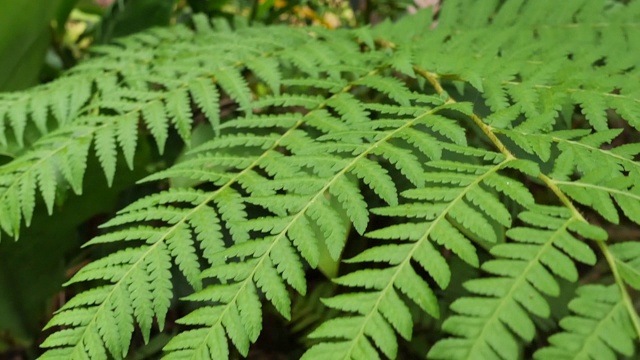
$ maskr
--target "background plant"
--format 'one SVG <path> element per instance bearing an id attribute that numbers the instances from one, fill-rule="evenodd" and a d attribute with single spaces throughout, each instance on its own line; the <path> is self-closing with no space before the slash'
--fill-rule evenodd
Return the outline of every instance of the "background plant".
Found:
<path id="1" fill-rule="evenodd" d="M 260 26 L 249 18 L 194 18 L 195 32 L 183 26 L 154 29 L 96 48 L 93 56 L 50 84 L 0 97 L 7 162 L 2 166 L 0 224 L 6 234 L 37 247 L 68 219 L 75 228 L 96 206 L 123 208 L 99 228 L 91 227 L 91 239 L 79 253 L 70 240 L 67 250 L 78 268 L 66 285 L 77 294 L 64 302 L 46 327 L 43 359 L 148 357 L 161 351 L 166 358 L 224 358 L 271 350 L 260 342 L 277 327 L 283 336 L 265 340 L 294 343 L 287 348 L 293 358 L 634 358 L 640 325 L 634 291 L 640 286 L 637 234 L 640 219 L 637 131 L 640 112 L 635 32 L 640 14 L 639 2 L 478 1 L 473 5 L 447 0 L 436 20 L 428 9 L 398 21 L 340 31 L 319 27 Z M 26 270 L 8 279 L 33 278 Z"/>

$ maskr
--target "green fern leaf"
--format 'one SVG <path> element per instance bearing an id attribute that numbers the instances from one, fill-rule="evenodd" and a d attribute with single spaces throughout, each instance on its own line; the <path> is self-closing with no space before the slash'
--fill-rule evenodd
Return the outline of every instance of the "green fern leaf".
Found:
<path id="1" fill-rule="evenodd" d="M 358 85 L 362 85 L 370 87 L 386 94 L 393 100 L 397 102 L 402 106 L 409 106 L 412 95 L 406 88 L 402 82 L 396 79 L 389 77 L 384 77 L 376 75 L 365 77 L 357 82 Z"/>
<path id="2" fill-rule="evenodd" d="M 515 227 L 507 231 L 507 236 L 516 242 L 496 245 L 491 249 L 491 253 L 498 258 L 484 263 L 481 268 L 497 277 L 468 280 L 463 286 L 475 297 L 464 297 L 453 302 L 450 307 L 459 314 L 448 318 L 443 324 L 444 330 L 457 336 L 456 338 L 440 340 L 430 351 L 429 356 L 433 358 L 467 358 L 473 354 L 485 354 L 490 357 L 506 359 L 517 358 L 520 350 L 517 338 L 528 342 L 532 341 L 536 333 L 534 324 L 530 314 L 542 317 L 548 317 L 551 309 L 542 294 L 556 297 L 559 293 L 559 285 L 551 273 L 574 282 L 578 277 L 576 268 L 569 256 L 579 261 L 594 265 L 596 258 L 591 249 L 566 230 L 576 219 L 563 215 L 552 208 L 536 207 L 534 212 L 524 212 L 519 216 L 521 220 L 532 225 L 545 223 L 545 230 Z M 570 255 L 565 255 L 560 249 Z"/>
<path id="3" fill-rule="evenodd" d="M 169 94 L 166 101 L 166 108 L 172 122 L 180 135 L 186 144 L 190 144 L 191 130 L 191 120 L 192 116 L 190 106 L 188 93 L 186 89 L 178 89 Z"/>
<path id="4" fill-rule="evenodd" d="M 189 83 L 189 91 L 195 102 L 205 115 L 209 121 L 214 130 L 217 131 L 220 124 L 219 93 L 214 83 L 209 80 L 198 78 Z"/>
<path id="5" fill-rule="evenodd" d="M 636 102 L 632 101 L 628 101 L 628 99 L 620 98 L 612 98 L 611 105 L 616 111 L 619 114 L 632 126 L 637 129 L 640 127 L 640 122 L 636 119 L 640 119 L 640 107 Z"/>
<path id="6" fill-rule="evenodd" d="M 163 153 L 165 144 L 168 136 L 168 124 L 166 110 L 162 103 L 156 100 L 157 101 L 152 101 L 146 106 L 142 110 L 144 120 L 155 140 L 158 150 L 161 154 Z"/>
<path id="7" fill-rule="evenodd" d="M 390 205 L 398 205 L 398 199 L 397 190 L 392 178 L 389 176 L 388 172 L 377 163 L 373 161 L 363 158 L 358 161 L 350 171 L 367 185 L 382 199 Z"/>
<path id="8" fill-rule="evenodd" d="M 19 146 L 22 147 L 24 144 L 24 132 L 27 124 L 27 119 L 26 114 L 22 108 L 18 107 L 13 107 L 8 110 L 8 118 L 13 129 L 14 136 L 17 141 Z"/>
<path id="9" fill-rule="evenodd" d="M 390 63 L 391 67 L 398 71 L 411 77 L 415 77 L 415 73 L 413 69 L 413 64 L 414 56 L 410 48 L 406 47 L 401 47 L 396 51 L 395 51 L 390 59 Z"/>
<path id="10" fill-rule="evenodd" d="M 52 83 L 18 93 L 0 95 L 0 143 L 7 158 L 0 168 L 0 225 L 10 236 L 19 236 L 23 222 L 30 223 L 41 196 L 49 212 L 61 204 L 68 187 L 80 195 L 89 152 L 94 152 L 111 185 L 120 153 L 132 169 L 139 140 L 154 139 L 161 154 L 175 132 L 187 143 L 204 142 L 161 171 L 153 170 L 142 182 L 162 182 L 146 188 L 169 188 L 135 201 L 117 214 L 87 245 L 109 246 L 118 250 L 83 267 L 67 284 L 82 289 L 59 310 L 47 326 L 58 328 L 44 342 L 44 359 L 120 359 L 130 356 L 138 332 L 146 344 L 164 326 L 172 303 L 186 300 L 189 313 L 176 321 L 162 355 L 168 359 L 199 358 L 227 359 L 236 351 L 245 357 L 263 332 L 263 307 L 269 302 L 284 318 L 315 326 L 319 317 L 300 318 L 294 304 L 321 280 L 305 278 L 317 268 L 340 287 L 323 300 L 329 310 L 312 333 L 304 359 L 372 359 L 414 356 L 404 342 L 426 327 L 435 338 L 429 357 L 448 359 L 517 359 L 532 353 L 539 358 L 570 358 L 577 343 L 577 357 L 632 357 L 638 321 L 624 284 L 639 287 L 636 243 L 604 244 L 609 235 L 592 214 L 628 227 L 640 222 L 638 147 L 628 129 L 638 125 L 637 47 L 633 31 L 640 5 L 597 1 L 540 2 L 482 0 L 470 5 L 462 1 L 447 0 L 435 22 L 432 9 L 372 27 L 349 30 L 275 26 L 248 26 L 246 22 L 194 17 L 195 32 L 184 26 L 149 30 L 94 49 L 92 57 Z M 534 338 L 543 339 L 553 309 L 562 309 L 568 303 L 573 314 L 561 322 L 562 332 L 549 338 L 549 347 L 536 352 Z M 607 264 L 618 286 L 587 285 L 571 301 L 560 296 L 564 283 L 608 280 Z M 599 260 L 590 241 L 605 254 L 596 277 L 583 277 Z M 205 117 L 216 135 L 202 141 L 199 124 Z M 184 278 L 192 289 L 173 289 Z M 141 120 L 151 136 L 139 133 Z M 433 319 L 446 315 L 440 329 Z"/>
<path id="11" fill-rule="evenodd" d="M 134 162 L 134 157 L 136 149 L 138 133 L 137 120 L 135 114 L 128 114 L 121 117 L 114 119 L 116 124 L 116 129 L 115 129 L 117 141 L 124 155 L 128 168 L 133 170 Z"/>
<path id="12" fill-rule="evenodd" d="M 28 100 L 30 100 L 29 109 L 31 113 L 31 117 L 34 123 L 41 134 L 45 134 L 48 132 L 47 128 L 48 112 L 47 101 L 45 96 L 33 96 Z"/>
<path id="13" fill-rule="evenodd" d="M 619 223 L 619 217 L 618 212 L 613 202 L 614 199 L 624 213 L 631 220 L 640 224 L 640 218 L 637 211 L 640 210 L 640 195 L 636 186 L 633 185 L 631 179 L 627 177 L 616 177 L 599 180 L 606 174 L 596 173 L 592 173 L 593 176 L 584 176 L 581 181 L 571 182 L 558 182 L 559 186 L 570 196 L 579 203 L 592 207 L 597 212 L 610 222 Z"/>
<path id="14" fill-rule="evenodd" d="M 255 281 L 258 287 L 262 289 L 265 293 L 267 298 L 273 303 L 276 308 L 286 319 L 290 319 L 290 310 L 291 304 L 288 292 L 287 291 L 285 285 L 277 271 L 269 258 L 266 258 L 261 267 L 257 269 Z"/>
<path id="15" fill-rule="evenodd" d="M 631 242 L 623 242 L 609 246 L 609 249 L 615 258 L 615 261 L 621 276 L 628 285 L 636 289 L 640 289 L 640 247 L 637 243 Z"/>
<path id="16" fill-rule="evenodd" d="M 54 204 L 56 187 L 57 185 L 57 176 L 55 167 L 49 162 L 44 162 L 35 170 L 38 186 L 38 187 L 44 200 L 49 214 L 52 213 Z"/>
<path id="17" fill-rule="evenodd" d="M 191 238 L 191 233 L 189 229 L 186 225 L 176 227 L 174 231 L 167 239 L 172 256 L 175 258 L 176 263 L 190 284 L 197 290 L 202 289 L 202 284 L 200 276 L 200 267 L 198 257 L 195 252 L 194 242 Z"/>
<path id="18" fill-rule="evenodd" d="M 275 59 L 269 58 L 260 58 L 246 63 L 247 67 L 252 71 L 269 86 L 272 92 L 276 95 L 280 95 L 280 87 L 282 76 L 279 69 L 279 63 Z"/>
<path id="19" fill-rule="evenodd" d="M 292 49 L 289 51 L 283 52 L 282 55 L 285 59 L 289 60 L 291 64 L 297 68 L 301 71 L 307 74 L 312 78 L 318 78 L 318 67 L 315 58 L 311 56 L 308 52 L 296 51 L 299 49 Z"/>
<path id="20" fill-rule="evenodd" d="M 68 144 L 68 147 L 64 148 L 60 153 L 60 155 L 55 157 L 57 166 L 60 170 L 64 178 L 71 186 L 75 194 L 80 195 L 83 193 L 83 180 L 86 169 L 88 152 L 89 151 L 90 143 L 87 138 L 80 138 L 75 141 Z M 24 218 L 28 218 L 26 214 Z"/>
<path id="21" fill-rule="evenodd" d="M 327 100 L 327 105 L 331 106 L 334 110 L 340 114 L 344 122 L 349 123 L 367 122 L 369 118 L 369 113 L 359 101 L 358 101 L 350 94 L 341 92 Z"/>
<path id="22" fill-rule="evenodd" d="M 564 318 L 560 322 L 563 332 L 553 335 L 549 339 L 551 346 L 540 349 L 534 355 L 534 359 L 576 359 L 586 357 L 609 359 L 617 359 L 616 352 L 628 357 L 633 356 L 635 347 L 632 339 L 635 337 L 628 315 L 616 285 L 607 286 L 597 285 L 584 285 L 577 290 L 578 297 L 569 302 L 569 309 L 575 314 Z"/>
<path id="23" fill-rule="evenodd" d="M 23 175 L 24 177 L 23 181 L 20 186 L 19 193 L 22 215 L 24 217 L 26 225 L 29 226 L 31 223 L 31 221 L 36 202 L 36 183 L 33 178 L 33 176 L 29 171 Z M 16 214 L 15 209 L 11 209 L 10 213 Z M 14 223 L 12 229 L 17 229 L 17 224 Z M 3 229 L 7 230 L 7 227 L 3 226 Z"/>
<path id="24" fill-rule="evenodd" d="M 501 192 L 515 201 L 521 204 L 522 206 L 527 207 L 534 203 L 533 197 L 527 189 L 520 183 L 498 174 L 493 173 L 486 180 L 487 185 Z"/>
<path id="25" fill-rule="evenodd" d="M 420 121 L 437 132 L 441 135 L 448 138 L 456 144 L 461 145 L 467 145 L 465 130 L 458 125 L 453 121 L 444 117 L 436 115 L 428 115 L 430 116 L 423 117 Z"/>
<path id="26" fill-rule="evenodd" d="M 354 184 L 355 183 L 344 178 L 335 181 L 333 185 L 330 187 L 329 192 L 335 196 L 346 212 L 358 233 L 363 234 L 366 229 L 369 217 L 369 214 L 367 210 L 367 205 L 362 196 L 358 187 Z"/>
<path id="27" fill-rule="evenodd" d="M 115 134 L 111 127 L 104 128 L 106 129 L 95 134 L 95 150 L 106 177 L 109 187 L 113 182 L 113 178 L 115 173 L 117 152 Z"/>
<path id="28" fill-rule="evenodd" d="M 421 186 L 424 184 L 421 170 L 421 166 L 418 160 L 411 152 L 387 143 L 381 143 L 377 148 L 374 153 L 384 157 L 392 164 L 410 181 L 417 186 Z"/>
<path id="29" fill-rule="evenodd" d="M 323 235 L 324 241 L 328 249 L 332 259 L 337 259 L 339 258 L 347 236 L 347 230 L 344 224 L 344 220 L 333 210 L 328 202 L 324 199 L 319 199 L 308 207 L 308 215 L 319 228 Z"/>
<path id="30" fill-rule="evenodd" d="M 231 97 L 237 101 L 241 109 L 246 112 L 252 107 L 251 102 L 252 97 L 251 92 L 246 82 L 236 68 L 227 68 L 226 69 L 214 72 L 216 79 L 220 85 Z M 207 101 L 211 101 L 209 98 Z"/>
<path id="31" fill-rule="evenodd" d="M 508 108 L 510 104 L 505 90 L 502 85 L 493 81 L 484 81 L 482 85 L 486 99 L 487 105 L 495 112 L 506 109 Z"/>
<path id="32" fill-rule="evenodd" d="M 592 126 L 597 130 L 604 130 L 608 129 L 607 119 L 605 113 L 607 107 L 603 96 L 585 91 L 586 92 L 576 92 L 572 95 L 574 100 L 581 105 L 582 111 Z"/>

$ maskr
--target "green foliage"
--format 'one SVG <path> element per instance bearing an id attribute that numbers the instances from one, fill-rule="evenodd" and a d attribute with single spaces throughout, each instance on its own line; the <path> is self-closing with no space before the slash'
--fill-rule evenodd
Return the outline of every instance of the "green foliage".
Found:
<path id="1" fill-rule="evenodd" d="M 552 336 L 548 339 L 552 346 L 541 349 L 534 354 L 535 359 L 553 358 L 558 359 L 587 358 L 618 359 L 617 353 L 629 357 L 634 355 L 635 343 L 631 340 L 635 337 L 633 328 L 619 290 L 614 284 L 608 287 L 600 285 L 585 285 L 577 290 L 577 297 L 570 302 L 568 307 L 576 315 L 564 317 L 559 324 L 565 331 Z"/>
<path id="2" fill-rule="evenodd" d="M 28 0 L 20 3 L 14 2 L 5 2 L 0 5 L 0 54 L 0 91 L 5 91 L 22 89 L 37 83 L 39 72 L 43 64 L 50 40 L 50 34 L 49 23 L 53 20 L 65 20 L 64 8 L 70 3 L 70 0 L 55 0 L 44 3 L 36 0 Z"/>
<path id="3" fill-rule="evenodd" d="M 182 26 L 151 30 L 94 49 L 95 57 L 78 65 L 57 81 L 27 91 L 0 95 L 0 142 L 12 158 L 0 168 L 0 225 L 5 233 L 17 239 L 24 224 L 31 224 L 35 209 L 44 206 L 53 217 L 66 192 L 83 193 L 88 159 L 96 157 L 109 185 L 120 177 L 119 163 L 132 168 L 142 143 L 152 139 L 161 155 L 181 139 L 188 149 L 170 166 L 153 170 L 139 183 L 159 185 L 154 192 L 123 207 L 85 246 L 109 249 L 105 256 L 85 266 L 65 284 L 81 290 L 58 310 L 45 329 L 54 329 L 43 343 L 43 359 L 124 359 L 136 343 L 148 343 L 161 331 L 172 335 L 162 350 L 166 359 L 226 359 L 236 352 L 245 357 L 263 332 L 263 315 L 273 310 L 286 320 L 300 321 L 291 304 L 317 288 L 310 278 L 340 264 L 333 291 L 309 309 L 332 309 L 324 316 L 316 316 L 303 359 L 365 359 L 411 357 L 406 344 L 417 331 L 430 332 L 429 359 L 601 358 L 634 357 L 640 326 L 632 291 L 640 287 L 640 252 L 637 241 L 615 243 L 614 229 L 635 229 L 640 222 L 640 148 L 636 131 L 640 128 L 640 94 L 637 28 L 640 17 L 640 2 L 580 1 L 479 1 L 472 4 L 448 0 L 435 23 L 429 10 L 369 28 L 330 31 L 322 28 L 264 27 L 196 19 L 194 31 Z M 564 300 L 561 283 L 586 283 Z M 446 294 L 462 278 L 464 295 L 455 300 Z M 186 313 L 173 323 L 168 318 L 178 302 Z M 478 272 L 455 274 L 463 268 L 479 268 Z M 558 321 L 552 314 L 571 314 Z"/>

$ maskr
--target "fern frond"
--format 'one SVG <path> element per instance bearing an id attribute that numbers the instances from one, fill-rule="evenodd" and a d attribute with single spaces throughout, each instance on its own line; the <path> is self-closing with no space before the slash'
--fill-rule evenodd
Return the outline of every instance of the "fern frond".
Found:
<path id="1" fill-rule="evenodd" d="M 428 330 L 438 338 L 427 356 L 445 359 L 517 359 L 533 352 L 530 346 L 560 293 L 560 278 L 576 284 L 582 271 L 599 261 L 592 244 L 601 249 L 618 288 L 584 285 L 568 306 L 575 314 L 562 321 L 563 332 L 549 338 L 550 347 L 534 353 L 541 358 L 569 355 L 568 339 L 582 346 L 584 356 L 633 356 L 633 340 L 640 327 L 624 284 L 640 287 L 636 243 L 604 244 L 609 234 L 576 207 L 616 224 L 627 220 L 640 225 L 640 147 L 630 129 L 639 127 L 640 112 L 636 30 L 640 5 L 601 1 L 476 1 L 447 0 L 435 23 L 431 10 L 373 27 L 335 31 L 313 28 L 233 26 L 221 19 L 194 18 L 195 32 L 184 27 L 150 30 L 94 49 L 95 55 L 55 82 L 28 91 L 0 96 L 0 144 L 9 158 L 0 168 L 0 228 L 17 238 L 23 223 L 30 223 L 40 197 L 51 214 L 63 191 L 82 192 L 89 151 L 94 153 L 110 186 L 122 157 L 131 169 L 141 141 L 156 142 L 159 154 L 176 136 L 193 147 L 166 168 L 149 174 L 142 182 L 162 182 L 163 189 L 131 203 L 109 220 L 87 246 L 115 246 L 118 250 L 81 268 L 66 285 L 85 288 L 64 305 L 46 326 L 58 328 L 44 341 L 44 359 L 125 359 L 138 332 L 145 343 L 163 327 L 180 281 L 191 285 L 184 298 L 191 312 L 176 321 L 177 334 L 163 348 L 167 359 L 200 358 L 224 359 L 247 354 L 263 331 L 263 308 L 271 305 L 285 320 L 295 317 L 292 298 L 307 294 L 307 273 L 317 268 L 330 277 L 338 291 L 321 301 L 331 311 L 311 333 L 306 359 L 371 359 L 401 357 L 397 335 L 411 342 L 417 317 L 448 317 Z M 450 304 L 449 287 L 462 282 L 465 294 Z M 214 131 L 210 139 L 195 139 L 203 123 Z M 476 274 L 458 274 L 457 266 L 479 268 Z M 584 324 L 597 327 L 593 334 L 583 333 Z M 571 300 L 557 299 L 559 309 Z M 342 261 L 343 252 L 356 255 Z"/>
<path id="2" fill-rule="evenodd" d="M 619 217 L 618 212 L 613 203 L 612 198 L 628 218 L 636 223 L 640 223 L 640 193 L 636 184 L 632 183 L 631 179 L 624 177 L 617 177 L 610 179 L 598 181 L 594 184 L 592 181 L 592 177 L 588 178 L 584 177 L 579 181 L 570 182 L 556 181 L 560 188 L 573 199 L 577 202 L 592 208 L 607 220 L 615 224 L 619 223 Z M 602 175 L 597 175 L 597 177 L 602 177 Z"/>
<path id="3" fill-rule="evenodd" d="M 53 132 L 36 142 L 34 150 L 26 153 L 12 162 L 3 166 L 0 172 L 0 197 L 6 205 L 0 209 L 0 224 L 5 232 L 18 238 L 23 218 L 29 224 L 35 207 L 36 188 L 43 198 L 49 213 L 53 211 L 56 194 L 56 189 L 59 183 L 65 180 L 78 195 L 82 192 L 82 181 L 86 167 L 86 159 L 94 129 L 86 126 L 76 126 Z"/>
<path id="4" fill-rule="evenodd" d="M 452 302 L 451 307 L 457 314 L 445 320 L 443 329 L 457 337 L 441 340 L 430 350 L 429 357 L 437 359 L 464 359 L 474 355 L 486 358 L 511 359 L 521 357 L 520 340 L 531 343 L 536 333 L 532 315 L 545 318 L 550 315 L 550 308 L 544 296 L 559 296 L 560 287 L 554 275 L 572 282 L 578 280 L 578 272 L 573 260 L 592 265 L 597 261 L 594 252 L 572 234 L 579 221 L 563 208 L 535 206 L 519 215 L 520 220 L 529 226 L 510 228 L 505 235 L 515 242 L 496 245 L 489 251 L 497 258 L 483 263 L 482 269 L 495 276 L 465 282 L 464 287 L 475 296 L 462 298 Z M 607 235 L 601 233 L 601 237 L 593 240 L 603 240 Z"/>
<path id="5" fill-rule="evenodd" d="M 621 133 L 621 129 L 611 129 L 595 133 L 582 129 L 556 131 L 545 134 L 532 134 L 514 128 L 514 130 L 500 130 L 496 132 L 504 134 L 521 148 L 528 153 L 537 155 L 544 163 L 549 160 L 552 151 L 558 151 L 559 153 L 556 163 L 562 162 L 562 166 L 558 166 L 565 174 L 558 173 L 554 178 L 561 180 L 568 180 L 575 170 L 583 174 L 588 174 L 597 170 L 611 174 L 624 175 L 625 170 L 635 180 L 638 176 L 639 166 L 632 158 L 640 151 L 639 145 L 635 143 L 630 143 L 617 147 L 610 147 L 610 143 Z"/>
<path id="6" fill-rule="evenodd" d="M 417 274 L 412 261 L 429 274 L 441 288 L 446 288 L 449 282 L 450 270 L 446 261 L 435 248 L 434 243 L 446 247 L 472 266 L 479 266 L 476 251 L 470 240 L 494 244 L 498 239 L 492 223 L 497 221 L 511 225 L 510 213 L 490 190 L 496 183 L 491 181 L 509 161 L 494 155 L 494 163 L 485 166 L 436 160 L 426 164 L 431 168 L 422 176 L 430 183 L 428 187 L 407 190 L 402 193 L 407 202 L 402 204 L 373 210 L 377 214 L 387 216 L 416 218 L 416 222 L 403 223 L 376 230 L 368 234 L 369 237 L 388 240 L 408 240 L 409 243 L 383 245 L 370 248 L 346 262 L 363 263 L 372 262 L 386 264 L 383 270 L 359 270 L 334 280 L 341 285 L 356 288 L 364 288 L 370 291 L 335 296 L 325 301 L 326 306 L 355 314 L 350 316 L 327 321 L 309 336 L 319 338 L 337 338 L 337 342 L 319 344 L 313 347 L 304 356 L 308 358 L 366 358 L 374 353 L 374 344 L 390 359 L 396 356 L 397 344 L 392 334 L 394 330 L 406 339 L 411 339 L 412 322 L 408 307 L 400 297 L 400 293 L 415 302 L 422 310 L 435 317 L 440 315 L 433 289 Z M 507 196 L 515 196 L 524 203 L 531 204 L 530 195 L 510 191 Z"/>
<path id="7" fill-rule="evenodd" d="M 349 161 L 344 162 L 341 155 L 326 159 L 327 168 L 320 163 L 304 171 L 302 164 L 308 162 L 308 156 L 302 151 L 300 159 L 292 159 L 301 166 L 288 167 L 276 162 L 278 145 L 295 152 L 302 148 L 311 149 L 313 140 L 296 129 L 303 124 L 299 116 L 294 116 L 282 135 L 224 135 L 200 147 L 189 160 L 165 171 L 152 175 L 146 181 L 176 176 L 218 184 L 219 189 L 205 194 L 188 191 L 171 191 L 140 200 L 127 208 L 104 226 L 134 227 L 96 237 L 92 243 L 144 240 L 145 245 L 129 247 L 81 270 L 70 283 L 100 279 L 110 291 L 107 297 L 82 306 L 82 311 L 94 313 L 89 321 L 65 323 L 60 320 L 72 316 L 76 310 L 64 308 L 49 325 L 70 325 L 77 330 L 77 336 L 55 346 L 86 351 L 86 339 L 100 339 L 106 352 L 115 357 L 121 357 L 124 341 L 132 335 L 126 332 L 114 342 L 105 336 L 100 321 L 113 321 L 109 314 L 119 296 L 128 296 L 134 303 L 127 323 L 135 322 L 141 327 L 145 340 L 149 336 L 152 317 L 163 323 L 171 289 L 170 275 L 167 264 L 174 262 L 196 291 L 201 286 L 201 271 L 193 238 L 195 234 L 211 268 L 202 273 L 203 278 L 211 277 L 228 284 L 216 286 L 226 292 L 235 289 L 236 293 L 231 299 L 220 298 L 210 288 L 194 295 L 195 301 L 209 295 L 221 302 L 220 309 L 206 307 L 180 321 L 190 325 L 208 326 L 211 336 L 224 335 L 223 328 L 239 351 L 246 353 L 249 343 L 255 341 L 259 333 L 260 312 L 245 315 L 243 300 L 262 292 L 284 316 L 289 316 L 290 299 L 284 283 L 304 293 L 306 286 L 296 246 L 310 263 L 317 263 L 318 250 L 308 244 L 310 234 L 325 243 L 334 259 L 340 256 L 350 221 L 362 233 L 368 224 L 367 203 L 352 201 L 360 195 L 357 186 L 347 174 L 359 159 L 371 155 L 384 140 L 367 145 Z M 247 219 L 244 202 L 249 201 L 234 188 L 237 184 L 253 194 L 269 195 L 282 189 L 296 198 L 303 196 L 306 201 L 301 207 L 290 206 L 285 212 L 268 207 L 277 218 Z M 147 125 L 161 147 L 165 137 L 166 127 L 164 104 L 152 98 L 147 98 L 149 106 L 142 108 L 143 117 L 155 119 Z M 361 106 L 342 89 L 326 103 L 345 115 Z M 203 221 L 211 216 L 218 219 L 237 244 L 219 252 L 224 245 L 219 231 L 204 231 Z M 180 345 L 191 334 L 185 333 L 169 343 L 167 350 L 199 352 L 207 349 L 207 343 Z M 111 164 L 114 142 L 112 135 L 109 142 L 100 140 L 103 167 Z M 255 130 L 256 119 L 249 117 L 228 123 L 224 128 Z M 262 117 L 263 127 L 274 128 L 283 127 L 282 116 Z M 239 97 L 239 87 L 227 81 L 222 87 L 234 97 Z M 247 241 L 249 232 L 264 232 L 265 238 Z M 198 313 L 209 311 L 220 314 L 220 318 L 201 318 Z M 311 111 L 321 111 L 325 103 L 320 101 Z M 234 153 L 240 145 L 245 149 L 243 156 Z M 258 175 L 258 168 L 274 178 Z M 312 181 L 320 186 L 301 186 Z M 379 188 L 378 182 L 369 181 L 372 187 Z M 150 229 L 149 223 L 164 224 Z M 402 156 L 391 161 L 403 162 Z M 407 126 L 405 121 L 397 126 Z"/>
<path id="8" fill-rule="evenodd" d="M 161 154 L 169 134 L 169 128 L 174 127 L 185 142 L 189 142 L 192 125 L 192 100 L 217 132 L 220 124 L 219 92 L 218 86 L 247 111 L 253 107 L 252 94 L 240 72 L 247 64 L 266 59 L 273 66 L 256 70 L 259 77 L 269 77 L 271 83 L 280 76 L 270 56 L 307 44 L 308 36 L 305 31 L 290 33 L 279 41 L 239 41 L 237 33 L 223 34 L 213 31 L 195 38 L 193 33 L 179 27 L 169 33 L 157 30 L 120 40 L 118 45 L 107 45 L 95 50 L 101 55 L 80 65 L 59 80 L 28 93 L 11 94 L 0 96 L 0 124 L 12 126 L 17 147 L 24 147 L 24 135 L 31 123 L 44 135 L 23 154 L 24 160 L 16 160 L 4 166 L 6 175 L 2 183 L 7 189 L 15 189 L 14 184 L 26 179 L 32 182 L 23 186 L 26 195 L 30 188 L 40 187 L 49 212 L 53 210 L 56 191 L 61 191 L 63 182 L 53 174 L 61 173 L 77 194 L 81 193 L 84 170 L 86 163 L 86 151 L 78 150 L 78 156 L 72 155 L 72 161 L 58 160 L 45 163 L 35 175 L 17 177 L 29 170 L 20 168 L 43 156 L 42 144 L 47 143 L 47 149 L 55 141 L 84 149 L 92 141 L 109 185 L 113 181 L 119 149 L 123 152 L 128 166 L 132 169 L 138 135 L 138 120 L 144 123 L 154 139 Z M 187 47 L 214 38 L 220 40 L 219 46 L 234 49 L 226 55 L 220 55 L 220 47 L 184 52 L 180 56 L 166 48 L 174 46 L 172 42 L 181 42 L 181 47 Z M 3 230 L 11 235 L 17 236 L 22 222 L 22 217 L 19 212 L 0 216 Z M 11 212 L 19 208 L 20 203 L 24 202 L 24 218 L 29 220 L 33 201 L 27 200 L 28 194 L 22 200 L 11 190 L 0 194 L 1 198 L 12 199 Z M 78 146 L 57 136 L 73 134 L 77 128 L 85 126 L 93 127 Z M 206 70 L 194 70 L 194 65 L 200 62 L 210 65 Z M 158 54 L 158 65 L 154 67 L 147 66 L 154 54 Z M 0 139 L 1 146 L 9 144 L 4 130 Z M 65 146 L 53 152 L 70 152 Z M 49 118 L 57 120 L 57 130 L 53 125 Z M 255 29 L 246 29 L 248 34 L 257 33 Z M 160 37 L 170 42 L 159 41 Z"/>
<path id="9" fill-rule="evenodd" d="M 598 285 L 585 285 L 577 289 L 577 296 L 568 305 L 573 314 L 564 318 L 559 322 L 563 332 L 552 335 L 549 339 L 551 346 L 540 349 L 533 355 L 534 359 L 570 359 L 591 358 L 614 359 L 618 358 L 618 354 L 629 357 L 633 356 L 635 352 L 634 340 L 637 336 L 634 330 L 616 284 L 608 286 Z"/>
<path id="10" fill-rule="evenodd" d="M 70 301 L 47 326 L 67 325 L 74 328 L 74 337 L 66 336 L 64 342 L 55 342 L 58 349 L 50 354 L 56 356 L 62 347 L 67 355 L 75 352 L 84 353 L 97 345 L 115 357 L 123 357 L 126 353 L 133 329 L 133 318 L 140 327 L 144 338 L 148 341 L 153 319 L 157 317 L 160 328 L 164 326 L 164 318 L 172 297 L 171 268 L 172 259 L 195 289 L 201 288 L 200 267 L 191 234 L 192 228 L 201 240 L 206 254 L 210 254 L 213 248 L 223 248 L 222 239 L 215 231 L 202 231 L 201 220 L 190 211 L 173 207 L 152 210 L 136 210 L 134 206 L 132 211 L 124 213 L 107 225 L 120 225 L 132 222 L 162 221 L 168 225 L 161 227 L 140 226 L 128 230 L 106 234 L 93 239 L 91 243 L 105 243 L 125 240 L 138 242 L 142 239 L 147 245 L 131 247 L 106 257 L 85 267 L 69 281 L 69 284 L 90 280 L 102 280 L 105 284 L 102 288 L 100 297 L 82 295 L 86 300 L 78 304 Z M 102 332 L 105 326 L 102 322 L 115 323 L 117 319 L 128 331 L 120 332 L 116 339 L 107 338 Z M 172 192 L 171 200 L 177 202 L 193 202 L 202 197 L 200 193 L 193 191 L 185 191 L 180 193 Z M 132 305 L 129 315 L 121 319 L 114 318 L 113 310 L 123 299 Z M 88 339 L 94 339 L 97 343 L 87 344 Z M 195 219 L 192 226 L 191 217 Z"/>

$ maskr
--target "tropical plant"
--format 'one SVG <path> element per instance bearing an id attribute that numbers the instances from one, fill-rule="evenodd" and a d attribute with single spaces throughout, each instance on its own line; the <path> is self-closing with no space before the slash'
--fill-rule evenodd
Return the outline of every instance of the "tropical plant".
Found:
<path id="1" fill-rule="evenodd" d="M 118 180 L 120 162 L 133 167 L 145 141 L 152 138 L 160 154 L 175 148 L 179 137 L 189 150 L 170 156 L 171 166 L 153 165 L 141 181 L 151 193 L 124 206 L 84 247 L 103 249 L 106 255 L 82 267 L 65 285 L 77 292 L 50 320 L 42 359 L 120 359 L 162 331 L 171 338 L 162 348 L 166 359 L 222 359 L 247 354 L 263 332 L 263 314 L 273 309 L 298 329 L 311 327 L 303 359 L 367 359 L 424 356 L 434 359 L 600 359 L 633 358 L 640 333 L 636 292 L 640 287 L 640 242 L 622 236 L 640 223 L 640 142 L 639 2 L 592 1 L 446 0 L 435 22 L 428 9 L 392 22 L 349 30 L 260 25 L 195 18 L 195 31 L 183 26 L 153 29 L 93 49 L 94 55 L 54 82 L 19 93 L 0 94 L 0 143 L 10 150 L 9 159 L 0 169 L 0 227 L 16 239 L 41 205 L 55 218 L 69 192 L 82 194 L 88 165 L 95 156 L 109 185 Z"/>

